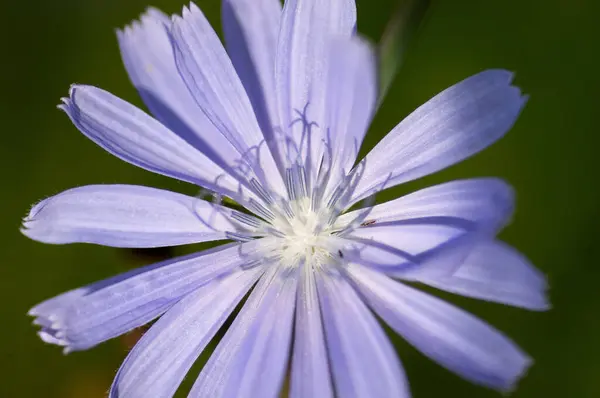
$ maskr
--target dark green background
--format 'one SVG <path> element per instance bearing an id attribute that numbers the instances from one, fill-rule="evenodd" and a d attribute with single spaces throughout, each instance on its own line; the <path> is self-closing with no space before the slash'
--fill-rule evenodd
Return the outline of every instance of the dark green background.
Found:
<path id="1" fill-rule="evenodd" d="M 428 18 L 373 125 L 367 140 L 368 148 L 418 105 L 445 87 L 490 66 L 516 70 L 516 82 L 532 96 L 519 121 L 507 137 L 474 158 L 438 174 L 394 190 L 393 195 L 453 178 L 480 176 L 502 176 L 517 188 L 518 204 L 515 220 L 501 236 L 529 256 L 549 277 L 554 308 L 548 313 L 536 313 L 444 295 L 507 332 L 537 361 L 514 393 L 513 397 L 600 397 L 600 265 L 598 259 L 600 213 L 598 184 L 599 50 L 600 31 L 598 19 L 600 9 L 598 0 L 445 0 L 433 0 Z M 136 104 L 141 104 L 121 64 L 113 30 L 126 24 L 144 10 L 147 0 L 2 1 L 1 122 L 3 136 L 0 151 L 2 179 L 2 264 L 0 268 L 1 319 L 0 338 L 0 397 L 103 397 L 127 349 L 120 338 L 91 350 L 63 356 L 59 349 L 39 342 L 25 312 L 40 300 L 150 260 L 133 260 L 126 252 L 92 245 L 51 246 L 29 241 L 18 233 L 20 220 L 34 202 L 70 187 L 94 183 L 132 183 L 163 187 L 194 194 L 195 188 L 143 171 L 113 158 L 82 136 L 55 106 L 73 82 L 98 85 Z M 435 365 L 400 340 L 398 346 L 415 397 L 500 397 L 498 393 L 473 386 Z M 397 5 L 397 0 L 359 0 L 359 30 L 376 41 L 381 34 L 387 19 Z M 199 1 L 209 18 L 218 26 L 219 0 Z M 153 0 L 153 5 L 172 13 L 180 11 L 181 0 Z"/>

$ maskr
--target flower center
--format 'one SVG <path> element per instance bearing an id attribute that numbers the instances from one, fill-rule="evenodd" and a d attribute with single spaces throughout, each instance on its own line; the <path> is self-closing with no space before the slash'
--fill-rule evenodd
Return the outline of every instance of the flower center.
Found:
<path id="1" fill-rule="evenodd" d="M 331 250 L 327 249 L 327 236 L 331 236 L 327 232 L 323 232 L 316 234 L 307 229 L 297 229 L 295 234 L 286 235 L 281 241 L 280 253 L 282 261 L 288 265 L 301 264 L 309 264 L 313 266 L 322 266 L 332 261 Z"/>
<path id="2" fill-rule="evenodd" d="M 332 182 L 333 186 L 327 189 L 330 182 L 330 173 L 326 167 L 320 168 L 315 177 L 310 178 L 304 167 L 300 165 L 295 165 L 286 169 L 285 178 L 287 197 L 282 197 L 262 186 L 256 179 L 250 182 L 261 202 L 251 200 L 248 207 L 256 216 L 233 212 L 232 218 L 242 224 L 246 231 L 238 233 L 228 233 L 228 238 L 240 241 L 246 241 L 259 238 L 265 238 L 269 240 L 268 248 L 261 255 L 278 257 L 282 263 L 292 267 L 306 264 L 315 267 L 320 267 L 338 262 L 343 256 L 338 236 L 351 225 L 342 227 L 334 225 L 337 218 L 344 209 L 353 189 L 357 176 L 354 170 L 347 175 Z"/>

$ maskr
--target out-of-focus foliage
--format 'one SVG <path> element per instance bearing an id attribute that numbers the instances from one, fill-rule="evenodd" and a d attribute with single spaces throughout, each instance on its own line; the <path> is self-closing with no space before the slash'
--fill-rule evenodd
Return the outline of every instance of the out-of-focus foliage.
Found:
<path id="1" fill-rule="evenodd" d="M 512 397 L 518 398 L 555 397 L 594 398 L 600 395 L 600 266 L 596 252 L 600 219 L 598 94 L 600 90 L 599 70 L 600 4 L 597 0 L 560 0 L 450 1 L 432 0 L 428 16 L 404 58 L 402 69 L 389 89 L 362 151 L 369 149 L 404 116 L 440 90 L 476 72 L 496 66 L 516 71 L 516 83 L 532 96 L 515 128 L 496 145 L 462 164 L 381 195 L 381 201 L 414 189 L 455 178 L 499 175 L 514 185 L 519 195 L 515 221 L 501 236 L 526 254 L 550 277 L 554 309 L 547 313 L 535 313 L 443 295 L 504 330 L 537 360 Z M 103 397 L 135 334 L 109 342 L 89 351 L 63 356 L 58 348 L 45 345 L 37 338 L 26 312 L 30 307 L 45 298 L 153 260 L 148 257 L 131 257 L 129 252 L 89 245 L 51 246 L 29 241 L 18 233 L 20 220 L 33 202 L 70 187 L 94 183 L 129 183 L 156 186 L 196 195 L 199 189 L 139 170 L 112 157 L 83 137 L 55 107 L 72 82 L 97 85 L 141 106 L 141 102 L 122 68 L 113 29 L 125 25 L 145 9 L 147 0 L 63 0 L 58 2 L 6 0 L 2 2 L 1 120 L 3 137 L 0 153 L 2 227 L 0 233 L 3 250 L 0 283 L 2 326 L 0 333 L 1 397 Z M 395 339 L 416 398 L 447 396 L 482 398 L 500 395 L 461 380 L 420 355 L 400 339 Z M 375 41 L 382 35 L 387 20 L 400 5 L 396 0 L 358 0 L 359 30 Z M 218 27 L 219 0 L 204 0 L 199 4 Z M 172 13 L 180 11 L 181 0 L 155 0 L 150 4 Z M 194 248 L 176 248 L 178 254 Z"/>

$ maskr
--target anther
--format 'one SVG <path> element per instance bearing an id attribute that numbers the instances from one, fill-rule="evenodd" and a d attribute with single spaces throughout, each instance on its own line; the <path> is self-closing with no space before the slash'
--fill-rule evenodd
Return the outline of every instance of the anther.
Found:
<path id="1" fill-rule="evenodd" d="M 291 168 L 287 168 L 286 170 L 286 174 L 285 178 L 287 191 L 289 199 L 292 201 L 296 200 L 296 193 L 294 181 L 293 169 Z"/>
<path id="2" fill-rule="evenodd" d="M 251 198 L 250 198 L 247 208 L 257 215 L 270 222 L 274 220 L 275 216 L 272 211 L 267 208 L 259 203 L 255 200 Z"/>
<path id="3" fill-rule="evenodd" d="M 236 211 L 232 211 L 231 217 L 235 220 L 252 228 L 258 228 L 260 227 L 262 223 L 260 220 L 253 216 L 240 212 Z"/>
<path id="4" fill-rule="evenodd" d="M 272 204 L 273 200 L 271 196 L 267 190 L 254 178 L 253 177 L 250 181 L 251 186 L 253 187 L 256 194 L 267 204 Z"/>
<path id="5" fill-rule="evenodd" d="M 251 235 L 243 233 L 231 232 L 226 232 L 225 234 L 227 238 L 233 240 L 241 242 L 247 242 L 255 239 L 252 235 Z"/>

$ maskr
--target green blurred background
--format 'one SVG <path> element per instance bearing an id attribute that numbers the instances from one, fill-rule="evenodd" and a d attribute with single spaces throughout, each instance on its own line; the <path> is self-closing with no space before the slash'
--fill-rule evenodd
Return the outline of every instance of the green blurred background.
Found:
<path id="1" fill-rule="evenodd" d="M 365 144 L 369 148 L 417 105 L 449 85 L 486 68 L 501 67 L 516 71 L 516 83 L 532 96 L 519 121 L 507 137 L 474 158 L 435 175 L 393 190 L 386 198 L 423 186 L 455 178 L 500 175 L 516 187 L 519 199 L 515 220 L 501 236 L 526 254 L 550 278 L 553 309 L 546 313 L 536 313 L 444 295 L 505 331 L 537 360 L 512 397 L 600 397 L 600 266 L 597 253 L 600 221 L 598 177 L 598 98 L 600 87 L 598 52 L 600 3 L 596 0 L 461 0 L 449 1 L 433 0 L 426 22 L 407 54 L 406 61 L 378 114 Z M 31 306 L 48 297 L 141 264 L 152 262 L 151 256 L 136 256 L 121 250 L 88 245 L 54 246 L 31 242 L 18 233 L 19 223 L 32 203 L 67 188 L 94 183 L 127 183 L 157 186 L 195 195 L 196 188 L 143 171 L 112 157 L 83 137 L 55 107 L 72 82 L 98 85 L 136 104 L 142 105 L 121 64 L 114 31 L 136 17 L 148 5 L 145 0 L 2 1 L 2 118 L 3 142 L 0 146 L 3 189 L 1 197 L 3 261 L 0 271 L 2 323 L 0 330 L 0 397 L 103 397 L 135 334 L 111 341 L 92 350 L 63 356 L 60 350 L 39 341 L 26 313 Z M 415 397 L 500 397 L 499 393 L 473 386 L 424 358 L 400 339 L 395 339 Z M 360 32 L 377 41 L 399 0 L 358 0 Z M 220 2 L 216 0 L 198 1 L 210 20 L 218 27 Z M 153 0 L 151 4 L 173 14 L 181 9 L 182 0 Z"/>

